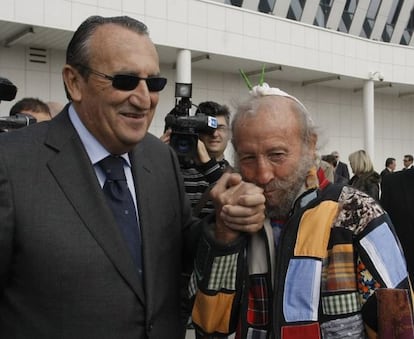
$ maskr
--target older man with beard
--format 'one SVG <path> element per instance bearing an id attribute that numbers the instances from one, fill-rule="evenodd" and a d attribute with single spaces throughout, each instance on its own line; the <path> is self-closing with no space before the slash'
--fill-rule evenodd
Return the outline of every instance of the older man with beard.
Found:
<path id="1" fill-rule="evenodd" d="M 318 186 L 315 167 L 317 136 L 311 117 L 301 102 L 283 91 L 264 85 L 253 88 L 250 98 L 239 106 L 232 124 L 233 144 L 237 155 L 240 172 L 244 180 L 254 183 L 263 189 L 266 200 L 267 220 L 261 230 L 240 232 L 223 225 L 213 226 L 203 235 L 189 292 L 194 296 L 193 321 L 200 334 L 211 337 L 237 332 L 236 338 L 340 338 L 344 337 L 361 338 L 394 335 L 413 337 L 410 288 L 404 256 L 388 215 L 371 197 L 350 187 L 328 183 Z M 212 191 L 212 196 L 221 191 L 219 183 Z"/>

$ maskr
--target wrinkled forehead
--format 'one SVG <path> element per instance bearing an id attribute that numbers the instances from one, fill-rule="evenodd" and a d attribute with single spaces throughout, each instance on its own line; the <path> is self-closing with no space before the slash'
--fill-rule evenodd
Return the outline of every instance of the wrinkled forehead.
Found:
<path id="1" fill-rule="evenodd" d="M 140 75 L 144 77 L 151 75 L 156 75 L 160 73 L 160 68 L 158 54 L 154 45 L 150 38 L 146 35 L 138 33 L 129 29 L 111 24 L 109 24 L 99 28 L 91 43 L 89 62 L 90 66 L 98 69 L 99 71 L 110 74 L 112 72 L 128 72 Z M 114 30 L 107 29 L 114 26 Z"/>
<path id="2" fill-rule="evenodd" d="M 282 123 L 288 120 L 290 122 L 293 120 L 298 121 L 298 113 L 295 107 L 296 104 L 293 99 L 287 97 L 275 96 L 267 96 L 265 97 L 254 98 L 238 106 L 236 114 L 233 120 L 233 128 L 235 132 L 239 128 L 256 121 L 259 121 L 263 124 L 273 121 Z"/>
<path id="3" fill-rule="evenodd" d="M 284 138 L 288 137 L 300 139 L 301 132 L 300 124 L 296 113 L 290 109 L 289 103 L 281 103 L 281 105 L 264 105 L 258 106 L 254 114 L 248 114 L 241 116 L 239 120 L 233 125 L 233 141 L 237 143 L 245 139 L 254 140 L 252 139 L 262 140 L 269 138 L 275 138 L 280 137 Z"/>
<path id="4" fill-rule="evenodd" d="M 272 112 L 276 115 L 283 113 L 287 113 L 290 114 L 294 113 L 294 107 L 296 103 L 292 98 L 284 96 L 273 95 L 269 96 L 265 96 L 259 97 L 252 99 L 252 109 L 256 111 L 260 111 L 264 110 Z"/>

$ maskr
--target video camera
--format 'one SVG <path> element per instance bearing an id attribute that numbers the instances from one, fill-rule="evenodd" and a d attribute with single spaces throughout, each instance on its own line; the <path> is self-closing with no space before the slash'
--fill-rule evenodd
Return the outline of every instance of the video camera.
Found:
<path id="1" fill-rule="evenodd" d="M 0 132 L 4 132 L 11 129 L 15 129 L 27 126 L 30 124 L 36 123 L 36 119 L 28 114 L 20 113 L 13 116 L 7 117 L 0 117 Z M 9 80 L 5 78 L 0 77 L 0 101 L 10 101 L 14 100 L 17 92 L 17 87 Z"/>
<path id="2" fill-rule="evenodd" d="M 170 138 L 170 145 L 175 151 L 182 166 L 188 166 L 192 164 L 197 156 L 197 152 L 198 134 L 201 133 L 213 134 L 217 127 L 217 120 L 215 117 L 207 115 L 203 113 L 197 113 L 196 115 L 190 116 L 190 112 L 192 105 L 191 101 L 192 89 L 192 84 L 176 83 L 175 92 L 176 101 L 175 106 L 165 117 L 165 130 L 171 127 L 172 131 Z"/>
<path id="3" fill-rule="evenodd" d="M 7 131 L 24 127 L 37 122 L 36 118 L 28 114 L 22 113 L 18 113 L 14 115 L 7 117 L 0 117 L 0 132 L 4 132 Z"/>

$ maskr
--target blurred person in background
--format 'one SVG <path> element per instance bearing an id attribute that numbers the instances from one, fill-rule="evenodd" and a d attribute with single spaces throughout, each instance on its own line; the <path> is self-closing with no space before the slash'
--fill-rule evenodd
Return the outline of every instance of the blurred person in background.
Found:
<path id="1" fill-rule="evenodd" d="M 338 151 L 334 151 L 330 154 L 333 155 L 335 159 L 334 165 L 335 169 L 335 183 L 348 183 L 350 179 L 350 177 L 347 164 L 344 163 L 339 160 L 339 155 Z"/>
<path id="2" fill-rule="evenodd" d="M 208 195 L 210 189 L 226 170 L 232 170 L 229 163 L 224 157 L 224 153 L 227 147 L 230 136 L 229 126 L 230 122 L 230 112 L 227 106 L 213 101 L 206 101 L 200 103 L 195 114 L 203 114 L 217 118 L 217 127 L 212 133 L 198 133 L 197 153 L 192 160 L 180 163 L 182 173 L 186 192 L 191 202 L 194 215 L 202 218 L 214 211 L 214 205 Z M 172 131 L 169 127 L 161 137 L 161 140 L 169 144 Z"/>
<path id="3" fill-rule="evenodd" d="M 405 154 L 403 160 L 403 166 L 404 166 L 402 170 L 413 169 L 413 155 L 409 154 Z"/>
<path id="4" fill-rule="evenodd" d="M 349 185 L 362 191 L 366 193 L 377 201 L 379 201 L 379 196 L 381 176 L 374 170 L 372 161 L 368 155 L 365 150 L 359 150 L 354 152 L 349 155 L 349 162 L 354 175 L 349 181 Z"/>
<path id="5" fill-rule="evenodd" d="M 382 181 L 385 176 L 394 172 L 396 167 L 396 159 L 391 157 L 390 157 L 386 159 L 385 164 L 385 168 L 381 171 L 380 175 Z"/>
<path id="6" fill-rule="evenodd" d="M 10 116 L 14 116 L 20 114 L 26 114 L 31 116 L 35 118 L 36 122 L 40 122 L 50 120 L 52 117 L 48 105 L 40 99 L 36 98 L 27 97 L 20 100 L 15 103 L 11 108 L 9 114 Z"/>

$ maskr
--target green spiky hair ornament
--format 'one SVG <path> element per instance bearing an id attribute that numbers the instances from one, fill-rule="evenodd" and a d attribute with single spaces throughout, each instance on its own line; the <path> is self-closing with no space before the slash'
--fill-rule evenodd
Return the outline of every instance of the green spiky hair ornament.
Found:
<path id="1" fill-rule="evenodd" d="M 295 101 L 300 105 L 307 111 L 306 107 L 295 97 L 283 91 L 278 88 L 270 87 L 264 80 L 265 68 L 265 64 L 262 67 L 261 75 L 259 80 L 259 84 L 255 86 L 252 85 L 248 77 L 242 69 L 238 69 L 242 77 L 250 91 L 249 92 L 253 97 L 272 96 L 279 96 L 286 97 L 290 98 Z"/>

